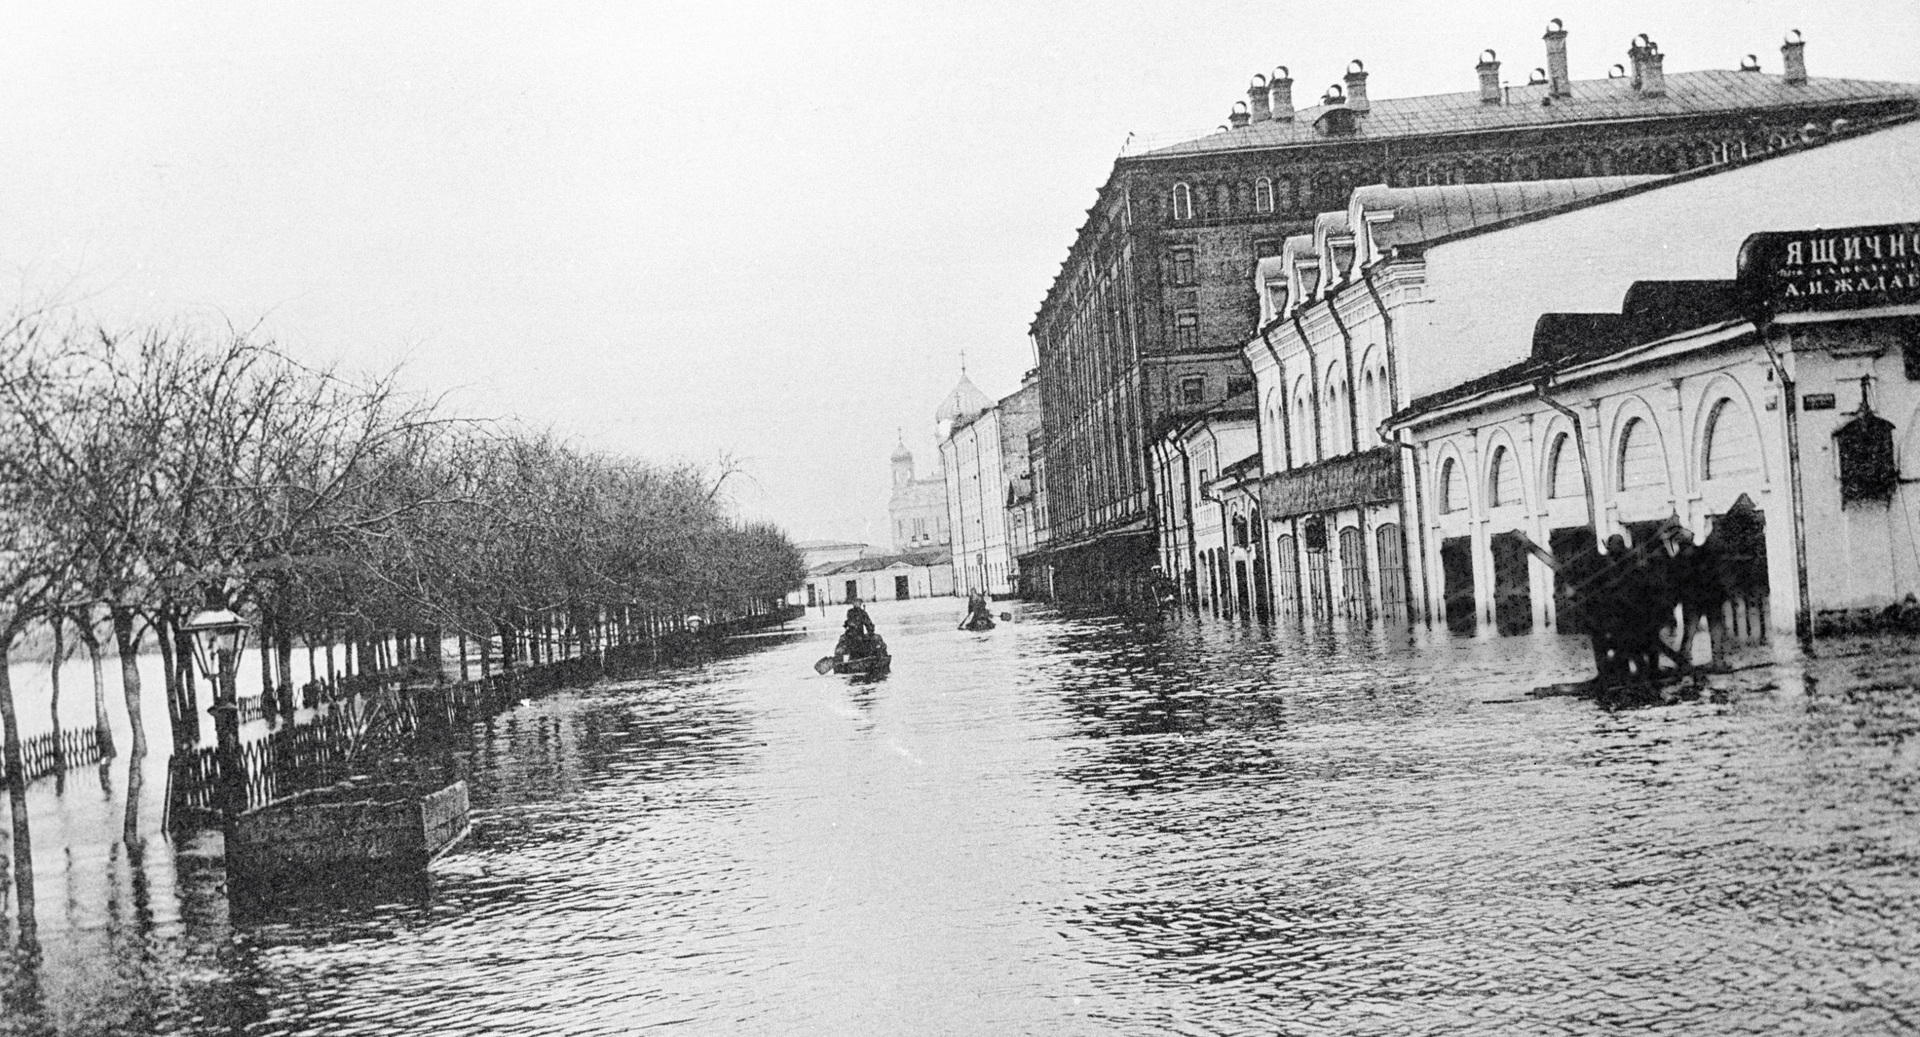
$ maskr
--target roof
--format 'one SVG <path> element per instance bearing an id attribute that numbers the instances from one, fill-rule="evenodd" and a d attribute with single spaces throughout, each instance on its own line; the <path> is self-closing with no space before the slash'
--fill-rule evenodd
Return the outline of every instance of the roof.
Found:
<path id="1" fill-rule="evenodd" d="M 1688 281 L 1637 281 L 1626 290 L 1621 313 L 1545 313 L 1536 322 L 1531 351 L 1526 359 L 1416 399 L 1388 421 L 1400 426 L 1412 418 L 1497 389 L 1525 384 L 1580 363 L 1621 352 L 1690 331 L 1724 324 L 1741 319 L 1740 296 L 1733 281 L 1696 280 Z"/>
<path id="2" fill-rule="evenodd" d="M 1235 150 L 1316 145 L 1333 141 L 1362 141 L 1445 135 L 1590 122 L 1670 118 L 1885 99 L 1920 100 L 1920 85 L 1814 76 L 1798 84 L 1788 83 L 1783 75 L 1755 71 L 1703 70 L 1665 74 L 1665 96 L 1647 98 L 1634 90 L 1629 77 L 1572 81 L 1572 97 L 1548 99 L 1549 83 L 1508 86 L 1505 104 L 1483 103 L 1479 90 L 1401 98 L 1375 98 L 1358 117 L 1353 132 L 1329 138 L 1314 127 L 1319 117 L 1334 106 L 1320 105 L 1297 110 L 1292 121 L 1263 121 L 1150 151 L 1139 158 L 1160 159 Z"/>
<path id="3" fill-rule="evenodd" d="M 1382 185 L 1370 185 L 1355 189 L 1351 201 L 1370 212 L 1391 211 L 1392 219 L 1368 227 L 1375 250 L 1383 252 L 1395 246 L 1421 242 L 1552 207 L 1663 179 L 1656 176 L 1621 176 L 1395 188 Z"/>
<path id="4" fill-rule="evenodd" d="M 951 555 L 945 548 L 861 558 L 825 567 L 824 571 L 816 570 L 811 575 L 829 576 L 882 570 L 899 565 L 915 567 L 951 564 Z"/>
<path id="5" fill-rule="evenodd" d="M 944 399 L 936 410 L 935 422 L 959 422 L 973 417 L 994 407 L 993 401 L 977 388 L 964 373 L 955 387 Z"/>
<path id="6" fill-rule="evenodd" d="M 843 548 L 864 548 L 869 546 L 863 543 L 843 541 L 828 539 L 817 539 L 798 542 L 794 546 L 801 551 Z"/>

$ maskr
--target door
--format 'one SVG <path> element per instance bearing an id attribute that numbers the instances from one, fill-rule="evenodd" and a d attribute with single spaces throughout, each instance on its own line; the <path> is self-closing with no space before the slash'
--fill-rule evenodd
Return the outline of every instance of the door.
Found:
<path id="1" fill-rule="evenodd" d="M 1301 613 L 1301 600 L 1300 577 L 1295 538 L 1289 535 L 1282 535 L 1276 538 L 1275 557 L 1280 608 L 1285 616 L 1297 618 Z"/>
<path id="2" fill-rule="evenodd" d="M 1246 561 L 1242 559 L 1236 559 L 1233 563 L 1235 590 L 1235 597 L 1239 618 L 1244 620 L 1250 618 L 1249 600 L 1248 569 Z"/>
<path id="3" fill-rule="evenodd" d="M 1591 572 L 1597 559 L 1595 541 L 1592 530 L 1586 526 L 1555 528 L 1549 532 L 1549 548 L 1559 566 L 1554 578 L 1555 630 L 1561 633 L 1579 633 L 1587 630 L 1583 599 L 1591 589 L 1584 585 L 1583 574 Z"/>
<path id="4" fill-rule="evenodd" d="M 906 600 L 910 598 L 910 581 L 908 575 L 896 575 L 894 583 L 895 595 L 897 600 Z"/>
<path id="5" fill-rule="evenodd" d="M 1449 629 L 1457 633 L 1472 633 L 1476 627 L 1475 612 L 1475 593 L 1471 541 L 1469 537 L 1455 537 L 1442 540 L 1440 555 L 1443 573 L 1443 590 L 1446 618 Z"/>
<path id="6" fill-rule="evenodd" d="M 1490 538 L 1493 560 L 1495 621 L 1496 629 L 1502 634 L 1516 634 L 1531 631 L 1533 623 L 1529 578 L 1529 554 L 1519 535 L 1513 532 L 1503 532 Z"/>
<path id="7" fill-rule="evenodd" d="M 1342 594 L 1342 606 L 1345 616 L 1350 620 L 1364 622 L 1369 618 L 1370 606 L 1368 595 L 1364 539 L 1358 527 L 1345 527 L 1340 530 L 1338 538 L 1343 579 Z"/>
<path id="8" fill-rule="evenodd" d="M 845 583 L 845 596 L 847 601 L 856 601 L 859 597 L 857 580 L 847 580 Z"/>
<path id="9" fill-rule="evenodd" d="M 1409 619 L 1408 598 L 1408 581 L 1399 526 L 1395 524 L 1385 524 L 1378 527 L 1375 532 L 1379 569 L 1380 595 L 1383 619 L 1404 623 Z"/>

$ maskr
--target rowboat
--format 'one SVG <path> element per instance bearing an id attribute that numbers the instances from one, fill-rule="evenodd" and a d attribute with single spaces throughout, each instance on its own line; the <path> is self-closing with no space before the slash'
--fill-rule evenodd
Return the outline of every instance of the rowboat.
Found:
<path id="1" fill-rule="evenodd" d="M 446 787 L 424 794 L 409 786 L 369 785 L 348 782 L 283 798 L 236 815 L 227 840 L 226 865 L 230 880 L 275 882 L 298 876 L 339 877 L 354 874 L 388 874 L 424 871 L 429 862 L 459 842 L 469 832 L 469 799 L 466 781 L 456 781 Z"/>

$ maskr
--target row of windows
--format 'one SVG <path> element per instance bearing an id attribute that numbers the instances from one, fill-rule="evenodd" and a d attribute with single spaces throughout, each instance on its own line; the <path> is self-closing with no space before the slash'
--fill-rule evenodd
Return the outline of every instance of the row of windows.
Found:
<path id="1" fill-rule="evenodd" d="M 1277 448 L 1287 453 L 1290 467 L 1298 467 L 1343 454 L 1375 446 L 1377 425 L 1392 413 L 1391 393 L 1384 365 L 1377 365 L 1365 371 L 1358 394 L 1353 393 L 1340 368 L 1336 367 L 1322 396 L 1324 441 L 1321 452 L 1316 456 L 1314 403 L 1310 396 L 1308 379 L 1304 376 L 1296 380 L 1289 423 L 1283 422 L 1277 402 L 1269 402 L 1268 425 L 1275 431 Z M 1285 443 L 1276 438 L 1284 427 L 1289 433 Z M 1356 424 L 1360 438 L 1357 443 L 1353 437 Z"/>
<path id="2" fill-rule="evenodd" d="M 1703 481 L 1746 476 L 1761 470 L 1757 431 L 1745 407 L 1724 396 L 1713 405 L 1706 423 L 1700 468 Z M 1623 426 L 1610 474 L 1617 491 L 1622 494 L 1648 490 L 1665 491 L 1668 487 L 1667 467 L 1656 431 L 1645 418 L 1633 417 Z M 1584 497 L 1585 485 L 1579 468 L 1578 447 L 1567 432 L 1555 436 L 1548 453 L 1546 496 L 1550 500 Z M 1524 504 L 1520 466 L 1507 445 L 1496 446 L 1489 461 L 1486 487 L 1489 509 Z M 1446 514 L 1468 509 L 1467 483 L 1455 458 L 1445 460 L 1440 475 L 1439 511 Z"/>

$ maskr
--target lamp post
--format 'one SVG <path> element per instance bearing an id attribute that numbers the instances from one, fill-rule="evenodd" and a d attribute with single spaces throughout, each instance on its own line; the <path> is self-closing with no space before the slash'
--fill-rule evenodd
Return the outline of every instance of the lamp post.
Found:
<path id="1" fill-rule="evenodd" d="M 222 608 L 199 611 L 182 624 L 182 629 L 191 635 L 195 659 L 203 675 L 214 683 L 214 703 L 208 710 L 214 717 L 219 770 L 218 792 L 222 813 L 231 818 L 246 807 L 246 788 L 239 750 L 237 693 L 234 681 L 239 657 L 245 646 L 249 625 L 233 611 Z"/>

